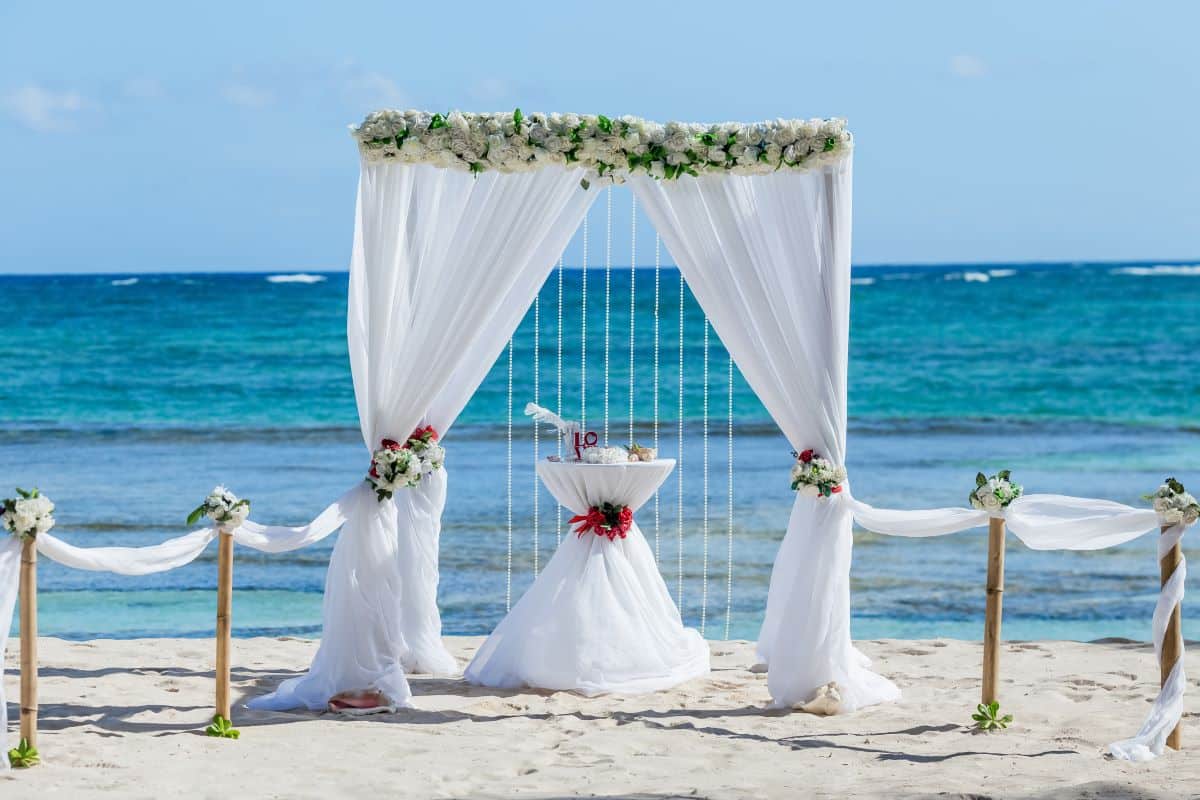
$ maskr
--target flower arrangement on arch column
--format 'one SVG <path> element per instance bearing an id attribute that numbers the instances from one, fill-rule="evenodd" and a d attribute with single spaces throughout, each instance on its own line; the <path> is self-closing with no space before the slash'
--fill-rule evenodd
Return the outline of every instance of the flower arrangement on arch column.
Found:
<path id="1" fill-rule="evenodd" d="M 811 448 L 798 453 L 792 451 L 796 461 L 791 470 L 791 488 L 805 496 L 827 498 L 842 491 L 842 485 L 847 477 L 845 468 L 835 464 L 819 455 Z"/>
<path id="2" fill-rule="evenodd" d="M 1200 517 L 1200 505 L 1194 496 L 1187 492 L 1182 483 L 1172 477 L 1167 479 L 1153 494 L 1145 495 L 1144 499 L 1151 501 L 1162 525 L 1193 525 Z"/>
<path id="3" fill-rule="evenodd" d="M 3 499 L 0 514 L 0 528 L 21 539 L 35 538 L 38 534 L 48 532 L 56 524 L 53 515 L 56 505 L 36 488 L 27 491 L 17 487 L 18 498 Z"/>
<path id="4" fill-rule="evenodd" d="M 247 499 L 240 499 L 225 487 L 218 484 L 209 494 L 202 503 L 189 514 L 186 524 L 194 525 L 204 516 L 209 517 L 219 529 L 227 531 L 235 530 L 248 518 L 251 502 Z"/>
<path id="5" fill-rule="evenodd" d="M 1005 508 L 1022 494 L 1022 486 L 1011 482 L 1011 470 L 1000 470 L 995 476 L 987 477 L 981 472 L 977 473 L 976 480 L 976 487 L 969 496 L 969 500 L 971 507 L 991 513 L 998 513 Z"/>
<path id="6" fill-rule="evenodd" d="M 382 439 L 380 447 L 373 452 L 371 466 L 366 481 L 372 485 L 380 502 L 391 498 L 397 489 L 416 487 L 423 477 L 443 467 L 445 452 L 438 442 L 438 434 L 431 425 L 414 430 L 403 444 L 393 439 Z"/>

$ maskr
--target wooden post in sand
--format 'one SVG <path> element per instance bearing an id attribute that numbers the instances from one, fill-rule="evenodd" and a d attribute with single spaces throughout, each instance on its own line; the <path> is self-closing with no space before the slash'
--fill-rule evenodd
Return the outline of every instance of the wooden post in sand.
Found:
<path id="1" fill-rule="evenodd" d="M 1176 604 L 1169 618 L 1161 651 L 1160 670 L 1161 685 L 1165 685 L 1177 661 L 1182 657 L 1183 647 L 1180 604 Z M 1183 561 L 1183 556 L 1181 542 L 1177 542 L 1160 560 L 1160 570 L 1161 586 L 1165 585 Z M 1182 745 L 1181 736 L 1181 722 L 1169 735 L 1166 741 L 1166 746 L 1179 751 Z M 1160 533 L 1166 533 L 1170 526 L 1163 526 Z"/>
<path id="2" fill-rule="evenodd" d="M 19 578 L 20 672 L 20 738 L 25 740 L 30 747 L 37 748 L 38 697 L 37 620 L 37 560 L 36 539 L 26 536 L 23 540 Z"/>
<path id="3" fill-rule="evenodd" d="M 218 556 L 218 578 L 216 632 L 216 686 L 215 713 L 227 720 L 231 720 L 230 683 L 231 626 L 233 582 L 233 535 L 218 532 L 219 549 Z"/>
<path id="4" fill-rule="evenodd" d="M 1005 519 L 992 517 L 989 523 L 987 585 L 983 655 L 982 703 L 987 704 L 997 700 L 999 677 L 999 649 L 1001 636 L 1002 604 L 1004 585 L 1005 534 Z"/>

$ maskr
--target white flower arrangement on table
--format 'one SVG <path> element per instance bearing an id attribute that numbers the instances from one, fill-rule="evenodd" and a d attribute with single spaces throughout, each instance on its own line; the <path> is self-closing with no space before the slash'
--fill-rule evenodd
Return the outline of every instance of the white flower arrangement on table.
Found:
<path id="1" fill-rule="evenodd" d="M 629 452 L 626 448 L 617 446 L 592 446 L 581 450 L 580 462 L 588 464 L 610 464 L 627 463 L 636 459 L 631 457 Z"/>
<path id="2" fill-rule="evenodd" d="M 416 429 L 403 444 L 391 439 L 382 439 L 380 448 L 374 451 L 371 466 L 366 481 L 372 485 L 379 501 L 391 498 L 397 489 L 416 487 L 424 476 L 442 468 L 445 457 L 445 451 L 438 442 L 438 434 L 432 426 Z"/>
<path id="3" fill-rule="evenodd" d="M 1010 481 L 1011 470 L 1001 470 L 995 475 L 988 477 L 981 472 L 976 475 L 976 487 L 969 496 L 970 505 L 976 509 L 998 513 L 1021 495 L 1023 490 L 1021 486 Z"/>
<path id="4" fill-rule="evenodd" d="M 781 170 L 806 170 L 841 159 L 852 147 L 852 138 L 843 119 L 777 120 L 754 123 L 657 123 L 630 116 L 612 118 L 602 115 L 522 113 L 518 108 L 510 113 L 432 113 L 416 110 L 387 110 L 370 113 L 360 125 L 351 128 L 365 160 L 430 165 L 479 173 L 489 170 L 504 172 L 530 171 L 552 164 L 585 168 L 593 175 L 619 181 L 626 175 L 641 172 L 661 180 L 712 173 L 765 174 Z"/>
<path id="5" fill-rule="evenodd" d="M 28 491 L 17 488 L 18 498 L 3 499 L 0 514 L 0 528 L 21 539 L 31 539 L 42 533 L 46 533 L 54 527 L 55 521 L 53 517 L 55 506 L 53 502 L 35 488 Z"/>
<path id="6" fill-rule="evenodd" d="M 1147 495 L 1143 499 L 1151 500 L 1155 511 L 1159 516 L 1161 524 L 1169 526 L 1178 525 L 1193 525 L 1200 517 L 1200 504 L 1194 496 L 1187 492 L 1183 484 L 1174 478 L 1168 478 L 1153 494 Z"/>
<path id="7" fill-rule="evenodd" d="M 191 512 L 187 519 L 187 525 L 195 525 L 204 515 L 212 520 L 219 529 L 227 531 L 234 531 L 248 518 L 251 502 L 247 499 L 240 499 L 225 487 L 219 485 L 214 488 L 200 505 Z"/>
<path id="8" fill-rule="evenodd" d="M 847 477 L 846 469 L 822 457 L 810 448 L 799 453 L 792 452 L 796 461 L 791 470 L 791 489 L 805 496 L 828 498 L 842 491 L 842 485 Z"/>

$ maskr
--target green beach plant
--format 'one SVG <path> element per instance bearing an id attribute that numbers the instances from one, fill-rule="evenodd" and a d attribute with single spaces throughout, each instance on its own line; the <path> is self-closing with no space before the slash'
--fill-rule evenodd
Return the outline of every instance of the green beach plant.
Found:
<path id="1" fill-rule="evenodd" d="M 980 703 L 972 717 L 976 729 L 983 731 L 990 731 L 1006 729 L 1013 720 L 1012 714 L 999 715 L 1000 706 L 998 701 L 994 700 L 987 704 Z"/>
<path id="2" fill-rule="evenodd" d="M 213 716 L 211 724 L 205 728 L 205 734 L 211 737 L 234 739 L 240 738 L 240 730 L 233 728 L 231 720 L 226 718 L 219 714 Z"/>
<path id="3" fill-rule="evenodd" d="M 9 750 L 8 755 L 9 761 L 12 767 L 17 768 L 28 768 L 40 763 L 40 757 L 37 748 L 32 746 L 26 739 L 22 738 L 16 747 Z"/>

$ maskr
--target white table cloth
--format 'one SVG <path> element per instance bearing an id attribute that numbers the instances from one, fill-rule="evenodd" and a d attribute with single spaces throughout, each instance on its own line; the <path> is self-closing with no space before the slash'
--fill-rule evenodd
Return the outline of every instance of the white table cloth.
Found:
<path id="1" fill-rule="evenodd" d="M 499 688 L 528 687 L 576 691 L 589 695 L 605 693 L 641 693 L 666 689 L 709 672 L 709 648 L 697 631 L 684 627 L 650 549 L 635 520 L 624 539 L 571 531 L 529 589 L 481 647 L 464 674 L 469 682 Z M 634 512 L 650 498 L 674 468 L 675 460 L 614 464 L 587 464 L 543 461 L 536 466 L 539 477 L 558 501 L 577 515 L 606 502 L 628 505 Z"/>

